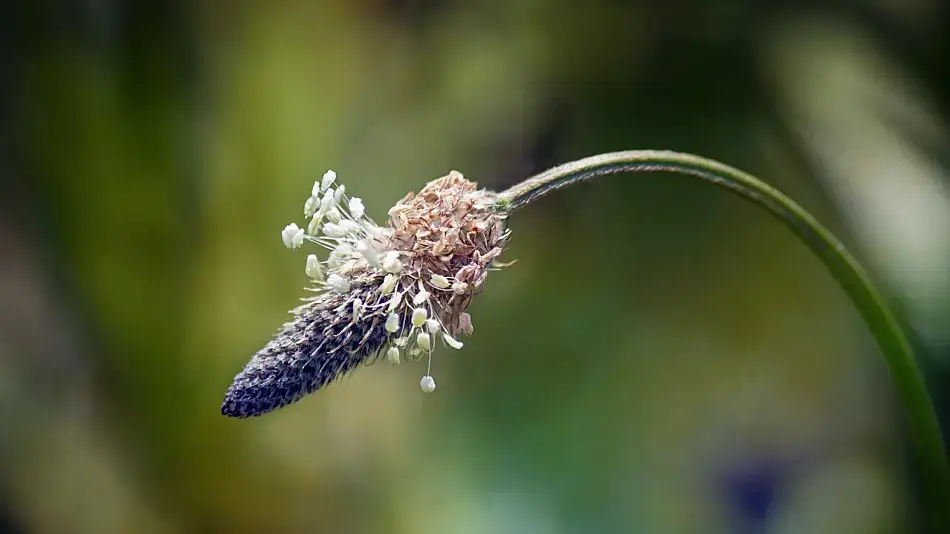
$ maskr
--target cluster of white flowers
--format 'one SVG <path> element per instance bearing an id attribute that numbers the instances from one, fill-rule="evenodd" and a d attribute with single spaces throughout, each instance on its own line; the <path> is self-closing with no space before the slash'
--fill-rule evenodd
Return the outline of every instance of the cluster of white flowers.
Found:
<path id="1" fill-rule="evenodd" d="M 319 289 L 344 295 L 348 293 L 355 277 L 368 275 L 381 281 L 370 303 L 358 298 L 351 299 L 352 322 L 378 317 L 384 318 L 383 324 L 387 338 L 381 350 L 392 364 L 400 364 L 404 355 L 413 360 L 427 356 L 429 369 L 419 384 L 424 392 L 433 392 L 436 384 L 431 376 L 431 356 L 435 341 L 441 338 L 446 345 L 454 349 L 461 349 L 463 344 L 448 333 L 434 304 L 433 292 L 453 292 L 461 282 L 440 274 L 406 268 L 407 251 L 395 250 L 392 245 L 393 228 L 379 226 L 367 215 L 361 198 L 346 196 L 345 187 L 336 183 L 336 173 L 330 169 L 313 186 L 311 195 L 304 204 L 304 216 L 308 219 L 305 230 L 292 222 L 282 230 L 281 237 L 285 246 L 293 250 L 300 248 L 307 241 L 318 244 L 329 251 L 327 259 L 321 260 L 314 254 L 308 254 L 304 271 Z M 401 208 L 398 204 L 390 213 Z"/>

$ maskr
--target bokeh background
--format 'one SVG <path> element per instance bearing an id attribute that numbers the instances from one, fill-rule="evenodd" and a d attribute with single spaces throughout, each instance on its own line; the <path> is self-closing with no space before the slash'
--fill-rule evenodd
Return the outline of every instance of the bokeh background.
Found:
<path id="1" fill-rule="evenodd" d="M 866 264 L 909 324 L 945 428 L 950 426 L 950 9 L 940 0 L 721 1 L 406 0 L 314 1 L 11 0 L 0 11 L 0 392 L 0 533 L 60 533 L 871 533 L 924 532 L 928 513 L 894 390 L 867 328 L 821 264 L 781 224 L 727 192 L 675 175 L 618 175 L 560 192 L 516 214 L 508 257 L 520 262 L 492 276 L 472 309 L 476 332 L 462 351 L 435 353 L 436 393 L 419 393 L 423 365 L 374 365 L 293 406 L 254 420 L 227 420 L 219 414 L 220 399 L 233 376 L 278 327 L 303 293 L 305 252 L 289 252 L 279 241 L 284 224 L 298 221 L 312 182 L 331 167 L 378 221 L 403 194 L 452 169 L 497 190 L 555 164 L 601 152 L 635 148 L 663 148 L 699 153 L 751 171 L 790 194 L 833 229 Z"/>

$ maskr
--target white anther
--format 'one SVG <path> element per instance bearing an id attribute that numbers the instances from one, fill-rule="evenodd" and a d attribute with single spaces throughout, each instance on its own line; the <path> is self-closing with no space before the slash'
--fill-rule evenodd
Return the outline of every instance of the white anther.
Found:
<path id="1" fill-rule="evenodd" d="M 381 286 L 381 290 L 382 294 L 387 295 L 393 291 L 396 285 L 398 278 L 393 274 L 387 274 L 383 281 Z"/>
<path id="2" fill-rule="evenodd" d="M 328 170 L 322 177 L 321 186 L 321 191 L 326 191 L 333 184 L 337 177 L 336 173 L 332 170 Z"/>
<path id="3" fill-rule="evenodd" d="M 402 295 L 401 293 L 392 297 L 389 303 L 388 307 L 388 311 L 393 312 L 401 303 L 402 299 Z"/>
<path id="4" fill-rule="evenodd" d="M 327 237 L 336 238 L 341 238 L 345 236 L 347 232 L 345 228 L 338 224 L 331 222 L 327 222 L 323 228 L 323 232 Z"/>
<path id="5" fill-rule="evenodd" d="M 330 222 L 337 223 L 341 222 L 342 216 L 338 208 L 332 207 L 326 214 L 327 218 Z"/>
<path id="6" fill-rule="evenodd" d="M 304 208 L 304 217 L 308 218 L 312 216 L 318 206 L 318 197 L 310 196 L 305 203 Z"/>
<path id="7" fill-rule="evenodd" d="M 456 349 L 460 349 L 463 347 L 463 343 L 457 340 L 444 331 L 442 334 L 444 340 L 451 348 Z"/>
<path id="8" fill-rule="evenodd" d="M 436 387 L 436 385 L 433 377 L 427 375 L 422 377 L 420 381 L 420 387 L 422 391 L 426 393 L 430 393 L 434 391 Z"/>
<path id="9" fill-rule="evenodd" d="M 350 220 L 342 220 L 339 222 L 339 226 L 344 229 L 344 230 L 347 235 L 361 232 L 362 228 L 357 222 Z"/>
<path id="10" fill-rule="evenodd" d="M 433 274 L 431 277 L 431 282 L 433 286 L 442 289 L 447 289 L 452 286 L 448 279 L 444 276 L 437 274 Z"/>
<path id="11" fill-rule="evenodd" d="M 395 251 L 391 251 L 384 254 L 381 259 L 381 263 L 383 270 L 389 273 L 397 274 L 401 272 L 403 267 L 402 263 L 399 258 L 399 253 Z"/>
<path id="12" fill-rule="evenodd" d="M 368 221 L 363 221 L 363 226 L 368 235 L 374 238 L 378 239 L 382 239 L 385 235 L 384 231 L 378 226 Z"/>
<path id="13" fill-rule="evenodd" d="M 319 260 L 315 254 L 309 254 L 306 261 L 305 273 L 309 277 L 315 280 L 322 280 L 323 274 Z"/>
<path id="14" fill-rule="evenodd" d="M 419 305 L 425 302 L 429 299 L 430 295 L 426 290 L 420 290 L 413 298 L 413 302 L 415 305 Z"/>
<path id="15" fill-rule="evenodd" d="M 417 345 L 424 351 L 429 351 L 431 347 L 431 339 L 429 334 L 424 332 L 420 332 L 417 336 L 416 341 Z"/>
<path id="16" fill-rule="evenodd" d="M 352 308 L 352 318 L 354 322 L 358 320 L 362 311 L 363 302 L 361 298 L 357 298 L 353 301 Z"/>
<path id="17" fill-rule="evenodd" d="M 355 244 L 355 248 L 366 260 L 372 267 L 379 268 L 380 266 L 378 254 L 376 250 L 364 240 L 365 241 L 360 241 Z M 389 292 L 384 290 L 383 290 L 383 295 Z"/>
<path id="18" fill-rule="evenodd" d="M 305 235 L 305 231 L 297 226 L 295 223 L 291 223 L 284 228 L 281 234 L 283 243 L 287 248 L 294 249 L 298 248 L 302 245 Z"/>
<path id="19" fill-rule="evenodd" d="M 341 184 L 334 193 L 334 204 L 339 205 L 341 201 L 345 194 L 345 186 Z"/>
<path id="20" fill-rule="evenodd" d="M 327 213 L 334 207 L 333 196 L 332 194 L 325 194 L 321 200 L 320 205 L 318 212 L 322 215 Z"/>
<path id="21" fill-rule="evenodd" d="M 348 204 L 348 208 L 353 218 L 358 219 L 362 217 L 365 212 L 365 208 L 361 199 L 357 197 L 353 197 L 355 198 L 350 199 Z"/>
<path id="22" fill-rule="evenodd" d="M 394 364 L 400 364 L 400 352 L 398 348 L 392 345 L 387 351 L 386 355 L 388 360 Z"/>
<path id="23" fill-rule="evenodd" d="M 348 260 L 355 255 L 355 252 L 350 245 L 345 242 L 341 242 L 330 253 L 328 260 L 328 266 L 334 269 L 339 267 Z"/>
<path id="24" fill-rule="evenodd" d="M 308 225 L 307 234 L 313 236 L 317 234 L 321 222 L 322 222 L 323 215 L 318 213 L 313 215 Z"/>
<path id="25" fill-rule="evenodd" d="M 340 275 L 335 273 L 333 273 L 328 276 L 326 283 L 328 287 L 332 290 L 338 293 L 343 293 L 348 292 L 350 288 L 350 284 L 348 280 Z"/>
<path id="26" fill-rule="evenodd" d="M 433 334 L 437 333 L 442 328 L 438 320 L 433 318 L 427 319 L 425 324 L 428 331 Z"/>
<path id="27" fill-rule="evenodd" d="M 427 309 L 423 308 L 415 308 L 412 313 L 411 320 L 412 324 L 416 327 L 421 327 L 426 321 L 428 317 Z"/>
<path id="28" fill-rule="evenodd" d="M 387 317 L 385 324 L 385 330 L 390 333 L 394 333 L 398 331 L 400 326 L 400 319 L 398 314 L 394 313 L 390 313 Z"/>

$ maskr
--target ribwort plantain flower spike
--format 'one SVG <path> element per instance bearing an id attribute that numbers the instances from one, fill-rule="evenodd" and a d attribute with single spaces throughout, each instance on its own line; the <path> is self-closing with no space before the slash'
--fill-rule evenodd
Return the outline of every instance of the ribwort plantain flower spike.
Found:
<path id="1" fill-rule="evenodd" d="M 235 378 L 222 403 L 222 414 L 234 417 L 257 416 L 293 402 L 383 354 L 395 364 L 407 353 L 409 360 L 428 354 L 428 370 L 419 383 L 424 393 L 436 390 L 431 371 L 433 341 L 440 337 L 451 349 L 463 348 L 455 336 L 473 334 L 472 321 L 466 310 L 492 268 L 510 265 L 496 262 L 510 236 L 505 223 L 508 215 L 559 189 L 602 176 L 624 172 L 665 171 L 692 176 L 734 192 L 767 211 L 799 237 L 825 265 L 851 299 L 874 335 L 907 413 L 908 424 L 928 490 L 935 531 L 950 533 L 950 468 L 938 419 L 912 348 L 898 320 L 859 263 L 836 237 L 793 200 L 750 174 L 713 160 L 673 151 L 637 150 L 602 154 L 566 163 L 531 177 L 501 193 L 482 190 L 455 171 L 426 185 L 418 194 L 409 194 L 388 211 L 389 225 L 380 228 L 366 214 L 361 200 L 347 198 L 342 184 L 335 189 L 336 173 L 329 171 L 313 187 L 303 212 L 309 220 L 306 231 L 291 223 L 280 234 L 285 247 L 296 250 L 309 240 L 332 251 L 318 272 L 308 259 L 307 272 L 317 293 L 293 312 L 293 317 Z"/>
<path id="2" fill-rule="evenodd" d="M 436 388 L 431 372 L 432 355 L 438 338 L 454 350 L 462 347 L 456 336 L 472 334 L 471 319 L 466 310 L 483 286 L 507 242 L 506 213 L 495 208 L 498 194 L 479 188 L 456 171 L 430 182 L 416 194 L 408 194 L 389 210 L 388 224 L 380 227 L 368 216 L 362 199 L 347 196 L 334 171 L 329 171 L 312 186 L 311 195 L 304 204 L 305 230 L 293 222 L 281 232 L 282 244 L 295 251 L 309 241 L 329 251 L 325 260 L 312 253 L 306 257 L 305 273 L 310 278 L 313 295 L 305 299 L 271 341 L 251 358 L 227 391 L 220 410 L 225 416 L 241 418 L 258 416 L 297 401 L 359 367 L 384 357 L 393 364 L 428 356 L 428 370 L 420 382 L 421 390 L 428 393 Z"/>

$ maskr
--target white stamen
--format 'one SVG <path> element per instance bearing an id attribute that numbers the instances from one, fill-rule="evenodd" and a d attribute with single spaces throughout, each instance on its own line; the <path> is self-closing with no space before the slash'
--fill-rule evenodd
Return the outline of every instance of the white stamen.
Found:
<path id="1" fill-rule="evenodd" d="M 412 324 L 416 327 L 420 327 L 425 323 L 428 316 L 427 310 L 424 308 L 415 308 L 412 313 L 411 320 Z"/>
<path id="2" fill-rule="evenodd" d="M 394 296 L 390 301 L 388 307 L 388 311 L 393 312 L 401 303 L 402 299 L 402 295 L 401 293 Z"/>
<path id="3" fill-rule="evenodd" d="M 378 239 L 382 239 L 385 235 L 383 230 L 378 226 L 368 221 L 364 221 L 363 226 L 368 235 L 374 238 Z"/>
<path id="4" fill-rule="evenodd" d="M 426 351 L 430 350 L 431 346 L 431 339 L 429 334 L 424 332 L 420 332 L 417 337 L 416 341 L 417 345 L 423 350 Z"/>
<path id="5" fill-rule="evenodd" d="M 385 330 L 390 333 L 394 333 L 398 331 L 400 326 L 400 319 L 397 313 L 390 313 L 387 317 L 385 324 Z"/>
<path id="6" fill-rule="evenodd" d="M 318 213 L 313 215 L 308 225 L 307 234 L 312 236 L 316 235 L 319 229 L 320 224 L 322 221 L 323 215 Z"/>
<path id="7" fill-rule="evenodd" d="M 355 248 L 366 260 L 372 267 L 376 268 L 380 267 L 379 259 L 377 251 L 365 240 L 356 243 Z M 389 292 L 384 289 L 383 290 L 383 295 Z M 388 279 L 391 275 L 387 275 Z"/>
<path id="8" fill-rule="evenodd" d="M 337 177 L 336 173 L 332 170 L 328 170 L 322 177 L 321 186 L 321 191 L 326 191 L 333 184 Z"/>
<path id="9" fill-rule="evenodd" d="M 318 211 L 321 215 L 326 214 L 334 205 L 333 201 L 332 194 L 327 194 L 322 198 L 320 203 L 320 207 Z"/>
<path id="10" fill-rule="evenodd" d="M 332 269 L 338 268 L 355 255 L 355 252 L 350 245 L 345 242 L 341 242 L 330 253 L 328 260 L 328 266 Z"/>
<path id="11" fill-rule="evenodd" d="M 382 294 L 387 295 L 393 291 L 396 285 L 397 279 L 395 275 L 391 274 L 387 274 L 381 286 L 381 290 Z"/>
<path id="12" fill-rule="evenodd" d="M 315 197 L 315 201 L 319 200 L 321 189 L 321 183 L 319 180 L 315 181 L 312 187 L 312 192 L 311 197 Z"/>
<path id="13" fill-rule="evenodd" d="M 334 193 L 334 204 L 339 205 L 342 199 L 345 194 L 345 186 L 341 184 Z"/>
<path id="14" fill-rule="evenodd" d="M 326 214 L 328 220 L 334 223 L 338 223 L 342 220 L 342 216 L 338 208 L 332 207 Z"/>
<path id="15" fill-rule="evenodd" d="M 433 334 L 438 333 L 441 328 L 439 321 L 433 318 L 426 319 L 426 327 L 429 332 Z"/>
<path id="16" fill-rule="evenodd" d="M 295 223 L 291 223 L 284 228 L 281 234 L 283 243 L 287 248 L 294 249 L 298 248 L 302 245 L 305 235 L 305 231 L 297 226 Z"/>
<path id="17" fill-rule="evenodd" d="M 437 274 L 433 274 L 431 277 L 431 282 L 433 286 L 442 289 L 447 289 L 452 286 L 448 279 L 444 276 Z"/>
<path id="18" fill-rule="evenodd" d="M 425 302 L 429 299 L 430 295 L 427 291 L 421 289 L 413 298 L 413 302 L 415 305 L 419 305 Z"/>
<path id="19" fill-rule="evenodd" d="M 452 348 L 457 350 L 463 348 L 463 343 L 457 340 L 444 331 L 442 334 L 442 336 L 445 342 Z"/>
<path id="20" fill-rule="evenodd" d="M 349 281 L 340 275 L 335 273 L 331 273 L 328 277 L 326 282 L 328 286 L 332 290 L 338 293 L 344 293 L 349 291 L 350 287 Z"/>
<path id="21" fill-rule="evenodd" d="M 350 220 L 342 220 L 339 222 L 339 226 L 344 229 L 346 234 L 356 234 L 361 232 L 362 228 L 359 224 L 354 221 Z"/>
<path id="22" fill-rule="evenodd" d="M 305 203 L 304 208 L 304 217 L 307 218 L 311 217 L 315 211 L 318 205 L 318 197 L 310 196 Z"/>
<path id="23" fill-rule="evenodd" d="M 338 224 L 331 222 L 329 222 L 324 225 L 323 229 L 323 233 L 327 236 L 333 238 L 341 238 L 345 236 L 347 232 L 345 228 Z"/>
<path id="24" fill-rule="evenodd" d="M 352 316 L 354 322 L 358 320 L 362 311 L 363 302 L 361 298 L 357 298 L 353 301 L 352 308 Z"/>
<path id="25" fill-rule="evenodd" d="M 363 216 L 365 212 L 365 208 L 361 199 L 357 197 L 353 197 L 355 198 L 350 199 L 348 204 L 348 208 L 351 214 L 355 219 L 359 219 Z"/>
<path id="26" fill-rule="evenodd" d="M 393 339 L 393 342 L 396 346 L 401 348 L 406 346 L 408 342 L 408 337 L 404 336 Z"/>
<path id="27" fill-rule="evenodd" d="M 430 393 L 434 391 L 436 387 L 436 385 L 433 377 L 427 375 L 422 377 L 420 381 L 420 386 L 421 390 L 425 393 Z"/>
<path id="28" fill-rule="evenodd" d="M 383 270 L 389 273 L 397 274 L 401 272 L 403 267 L 402 263 L 399 258 L 399 253 L 395 251 L 390 251 L 383 255 L 381 259 L 381 263 Z"/>
<path id="29" fill-rule="evenodd" d="M 307 257 L 305 271 L 306 275 L 311 278 L 315 280 L 322 280 L 323 276 L 323 272 L 318 259 L 315 254 L 309 254 Z"/>
<path id="30" fill-rule="evenodd" d="M 386 355 L 388 360 L 394 364 L 400 364 L 400 352 L 398 348 L 392 345 L 387 351 Z"/>

